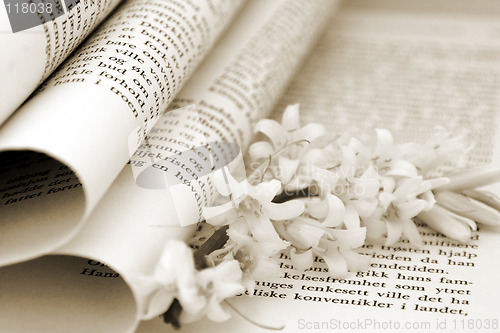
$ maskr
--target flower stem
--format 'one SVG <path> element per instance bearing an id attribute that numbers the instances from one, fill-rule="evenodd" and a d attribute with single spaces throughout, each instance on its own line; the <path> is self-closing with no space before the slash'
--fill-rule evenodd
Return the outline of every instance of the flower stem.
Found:
<path id="1" fill-rule="evenodd" d="M 269 330 L 279 331 L 284 329 L 286 325 L 282 324 L 281 326 L 272 326 L 259 323 L 250 318 L 244 314 L 227 299 L 226 298 L 225 302 L 229 307 L 241 317 L 250 323 L 258 327 Z"/>

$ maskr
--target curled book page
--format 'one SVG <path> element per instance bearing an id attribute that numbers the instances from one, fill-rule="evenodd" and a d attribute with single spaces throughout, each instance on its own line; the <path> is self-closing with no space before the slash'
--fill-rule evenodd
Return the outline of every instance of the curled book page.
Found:
<path id="1" fill-rule="evenodd" d="M 90 1 L 60 0 L 31 2 L 4 0 L 5 7 L 0 5 L 0 44 L 2 48 L 0 55 L 0 98 L 2 102 L 0 109 L 0 124 L 4 122 L 46 78 L 50 75 L 109 13 L 121 0 L 104 0 Z"/>
<path id="2" fill-rule="evenodd" d="M 139 124 L 129 127 L 126 137 L 135 130 L 137 134 L 128 139 L 138 145 L 136 152 L 86 220 L 84 226 L 72 240 L 48 256 L 25 263 L 0 268 L 0 274 L 6 277 L 0 287 L 0 330 L 15 331 L 29 331 L 37 327 L 63 332 L 82 332 L 95 331 L 118 332 L 134 331 L 140 320 L 150 318 L 164 311 L 152 306 L 151 299 L 162 292 L 159 286 L 153 282 L 145 286 L 154 274 L 162 257 L 165 244 L 172 239 L 186 240 L 193 232 L 202 207 L 211 204 L 217 193 L 209 178 L 197 173 L 198 180 L 189 179 L 190 171 L 204 168 L 204 161 L 214 169 L 228 162 L 238 164 L 253 134 L 253 124 L 271 110 L 333 12 L 336 5 L 335 1 L 251 1 L 244 7 L 237 19 L 169 108 L 174 110 L 195 105 L 194 117 L 161 117 L 149 133 L 143 136 Z M 192 151 L 199 157 L 186 163 L 174 173 L 173 184 L 166 189 L 155 182 L 151 184 L 143 166 L 157 165 L 166 168 L 173 162 L 175 156 L 188 156 Z M 206 151 L 194 149 L 203 141 L 209 144 L 207 150 L 211 152 L 210 163 L 204 159 Z M 64 274 L 50 268 L 62 265 L 69 260 Z M 28 311 L 31 321 L 19 321 L 19 315 Z M 178 170 L 186 182 L 174 183 Z M 79 298 L 81 290 L 96 297 Z M 202 137 L 193 135 L 199 128 L 203 129 Z M 45 279 L 37 279 L 35 274 L 44 274 Z M 167 183 L 172 176 L 163 173 Z M 20 297 L 19 290 L 30 289 Z M 109 75 L 115 70 L 102 68 Z M 164 305 L 171 300 L 164 295 Z M 110 82 L 103 78 L 101 84 Z M 37 297 L 37 302 L 32 302 L 33 297 Z"/>
<path id="3" fill-rule="evenodd" d="M 241 1 L 212 0 L 197 4 L 193 2 L 140 0 L 124 2 L 99 28 L 38 90 L 3 126 L 0 131 L 0 168 L 4 173 L 0 181 L 0 214 L 2 221 L 0 225 L 0 265 L 21 261 L 46 253 L 68 241 L 77 231 L 129 159 L 129 145 L 132 141 L 136 147 L 186 81 L 189 75 L 200 62 L 241 6 Z M 13 167 L 6 158 L 25 161 Z M 136 137 L 129 138 L 133 131 Z"/>

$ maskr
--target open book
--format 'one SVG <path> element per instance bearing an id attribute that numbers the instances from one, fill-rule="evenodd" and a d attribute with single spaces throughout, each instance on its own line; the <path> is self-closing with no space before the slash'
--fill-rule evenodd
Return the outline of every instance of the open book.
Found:
<path id="1" fill-rule="evenodd" d="M 12 13 L 25 7 L 12 4 L 2 9 L 2 98 L 0 138 L 0 236 L 1 293 L 0 330 L 12 332 L 40 331 L 79 332 L 95 331 L 116 332 L 133 331 L 140 320 L 152 316 L 148 298 L 136 281 L 151 274 L 159 259 L 166 241 L 173 238 L 187 239 L 192 233 L 202 207 L 209 204 L 215 190 L 207 177 L 185 182 L 187 176 L 209 157 L 201 153 L 179 166 L 180 184 L 165 188 L 144 181 L 144 158 L 167 159 L 169 155 L 195 148 L 202 143 L 197 136 L 201 131 L 203 142 L 232 142 L 244 151 L 252 136 L 252 125 L 269 112 L 334 12 L 337 1 L 259 1 L 209 0 L 205 1 L 149 0 L 112 1 L 110 0 L 67 2 L 51 15 L 41 15 L 40 10 L 53 11 L 57 7 L 38 8 L 38 26 L 30 21 L 21 26 Z M 162 114 L 169 108 L 173 110 L 190 105 L 197 107 L 191 117 L 188 108 L 182 112 Z M 227 151 L 216 152 L 223 158 Z"/>
<path id="2" fill-rule="evenodd" d="M 498 92 L 498 23 L 493 19 L 420 13 L 379 13 L 351 8 L 334 17 L 336 1 L 223 1 L 130 0 L 126 1 L 79 1 L 45 24 L 14 33 L 7 6 L 1 21 L 5 50 L 2 54 L 2 100 L 0 136 L 0 215 L 1 219 L 0 268 L 0 331 L 133 332 L 141 319 L 152 317 L 147 297 L 135 283 L 136 278 L 152 273 L 167 239 L 190 237 L 193 227 L 179 227 L 199 221 L 199 209 L 213 198 L 208 178 L 194 187 L 172 186 L 169 190 L 140 187 L 135 176 L 141 157 L 194 148 L 200 141 L 195 135 L 203 127 L 205 140 L 234 142 L 244 150 L 251 138 L 253 123 L 270 112 L 328 22 L 332 25 L 276 109 L 299 101 L 306 121 L 327 123 L 332 131 L 368 132 L 375 126 L 393 129 L 398 139 L 416 139 L 427 134 L 435 124 L 457 129 L 467 123 L 467 114 L 479 115 L 471 129 L 478 144 L 472 163 L 500 162 L 497 152 Z M 338 281 L 329 280 L 321 263 L 305 273 L 292 270 L 286 257 L 279 258 L 284 272 L 280 279 L 259 282 L 255 296 L 238 298 L 239 305 L 264 322 L 287 323 L 286 331 L 298 331 L 322 325 L 321 329 L 364 329 L 356 325 L 370 322 L 386 330 L 389 319 L 418 324 L 401 329 L 421 329 L 430 322 L 429 330 L 497 327 L 494 280 L 499 268 L 488 263 L 499 237 L 495 232 L 482 232 L 467 246 L 452 242 L 422 227 L 427 246 L 417 251 L 404 243 L 392 248 L 367 247 L 365 252 L 374 259 L 370 270 Z M 237 318 L 221 326 L 205 322 L 184 328 L 195 331 L 202 329 L 257 331 Z M 176 119 L 161 117 L 166 108 L 175 109 L 195 104 L 197 117 Z M 164 331 L 164 324 L 152 320 L 138 329 L 145 332 Z M 145 144 L 146 133 L 154 133 L 153 141 Z M 102 21 L 74 53 L 70 53 Z M 37 86 L 35 93 L 20 106 Z"/>
<path id="3" fill-rule="evenodd" d="M 339 9 L 311 54 L 273 111 L 273 118 L 279 120 L 284 109 L 289 104 L 300 103 L 302 123 L 320 122 L 334 133 L 352 133 L 362 138 L 369 137 L 377 127 L 390 129 L 399 143 L 412 140 L 422 142 L 436 126 L 444 126 L 458 133 L 468 132 L 475 146 L 470 157 L 470 165 L 491 164 L 500 167 L 499 99 L 500 60 L 499 8 L 496 2 L 434 1 L 346 1 Z M 247 316 L 261 324 L 278 327 L 285 323 L 284 332 L 450 332 L 498 331 L 500 317 L 497 310 L 500 303 L 497 283 L 500 270 L 497 263 L 499 231 L 482 228 L 467 245 L 453 241 L 421 225 L 420 232 L 426 244 L 420 249 L 410 246 L 406 241 L 387 247 L 379 245 L 367 246 L 361 251 L 373 258 L 369 270 L 358 274 L 352 273 L 342 279 L 331 279 L 324 263 L 318 262 L 307 272 L 292 269 L 289 258 L 282 256 L 277 260 L 282 269 L 278 279 L 263 278 L 258 282 L 253 297 L 243 296 L 232 300 L 232 304 Z M 269 332 L 252 324 L 235 314 L 231 320 L 222 324 L 206 321 L 185 326 L 180 332 Z M 139 332 L 159 332 L 163 324 L 159 319 L 141 324 Z M 500 195 L 500 186 L 490 189 Z"/>

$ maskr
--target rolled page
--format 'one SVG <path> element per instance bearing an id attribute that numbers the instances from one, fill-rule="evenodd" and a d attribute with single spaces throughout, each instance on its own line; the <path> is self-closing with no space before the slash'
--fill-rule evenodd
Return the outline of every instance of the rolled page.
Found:
<path id="1" fill-rule="evenodd" d="M 200 62 L 243 2 L 216 0 L 197 2 L 138 0 L 123 2 L 113 14 L 58 70 L 0 129 L 0 214 L 2 221 L 0 225 L 0 265 L 22 261 L 48 252 L 68 241 L 81 227 L 83 219 L 87 217 L 129 159 L 129 142 L 136 146 L 180 89 L 196 65 Z"/>
<path id="2" fill-rule="evenodd" d="M 147 188 L 136 182 L 133 168 L 129 164 L 122 171 L 91 215 L 83 228 L 73 240 L 57 250 L 54 255 L 0 269 L 0 274 L 5 277 L 0 288 L 0 325 L 1 329 L 24 331 L 39 327 L 53 331 L 87 332 L 91 331 L 122 332 L 133 331 L 140 320 L 153 317 L 166 309 L 152 308 L 150 301 L 153 295 L 150 287 L 146 290 L 141 282 L 153 275 L 167 240 L 176 239 L 186 240 L 193 231 L 194 227 L 179 227 L 181 221 L 185 224 L 198 221 L 200 205 L 209 204 L 216 192 L 208 179 L 193 184 L 173 184 L 168 190 Z M 199 143 L 189 136 L 201 126 L 208 141 L 237 143 L 244 152 L 253 133 L 252 124 L 270 111 L 333 12 L 337 2 L 296 0 L 270 1 L 260 0 L 250 2 L 211 54 L 176 99 L 173 108 L 192 104 L 196 106 L 199 124 L 187 119 L 177 122 L 161 118 L 148 137 L 149 145 L 139 148 L 131 160 L 131 164 L 140 160 L 141 151 L 157 156 L 172 156 L 175 150 L 187 150 Z M 16 320 L 19 313 L 29 313 L 30 321 Z M 65 264 L 66 270 L 51 270 Z M 196 200 L 196 194 L 203 196 L 201 202 Z M 90 296 L 82 298 L 82 290 Z M 192 162 L 191 169 L 196 169 L 196 162 Z M 38 275 L 46 277 L 43 281 Z"/>
<path id="3" fill-rule="evenodd" d="M 0 124 L 4 122 L 25 100 L 70 54 L 111 11 L 121 0 L 99 0 L 93 1 L 57 0 L 51 1 L 45 0 L 36 2 L 18 1 L 4 1 L 5 6 L 0 6 L 0 44 L 2 48 L 0 55 L 0 98 L 2 102 L 0 106 Z"/>

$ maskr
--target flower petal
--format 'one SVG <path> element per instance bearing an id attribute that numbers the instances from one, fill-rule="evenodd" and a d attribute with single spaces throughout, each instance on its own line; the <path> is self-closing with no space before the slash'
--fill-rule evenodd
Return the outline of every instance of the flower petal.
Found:
<path id="1" fill-rule="evenodd" d="M 253 213 L 250 213 L 245 216 L 248 226 L 253 236 L 257 241 L 270 242 L 282 242 L 282 239 L 281 239 L 273 226 L 272 222 L 269 219 L 263 212 L 253 211 Z"/>
<path id="2" fill-rule="evenodd" d="M 282 147 L 287 144 L 287 138 L 288 136 L 286 131 L 279 123 L 274 120 L 270 119 L 262 119 L 255 125 L 254 132 L 260 132 L 267 136 L 271 141 L 275 149 L 278 149 Z"/>
<path id="3" fill-rule="evenodd" d="M 464 242 L 470 240 L 471 236 L 471 227 L 475 225 L 474 221 L 456 214 L 437 204 L 429 211 L 423 211 L 417 216 L 429 226 L 435 230 L 451 238 Z"/>
<path id="4" fill-rule="evenodd" d="M 285 184 L 289 182 L 296 172 L 299 165 L 299 160 L 295 159 L 290 159 L 283 156 L 279 156 L 278 165 L 279 165 L 277 177 L 281 182 L 281 183 Z"/>
<path id="5" fill-rule="evenodd" d="M 353 191 L 352 196 L 358 198 L 362 199 L 376 196 L 379 192 L 381 184 L 378 179 L 372 178 L 356 178 L 353 182 L 351 187 Z"/>
<path id="6" fill-rule="evenodd" d="M 385 173 L 385 175 L 390 176 L 399 176 L 413 178 L 411 177 L 416 177 L 418 176 L 418 172 L 416 168 L 413 164 L 408 161 L 401 159 L 394 159 L 390 162 L 389 167 L 389 171 Z"/>
<path id="7" fill-rule="evenodd" d="M 350 249 L 344 248 L 339 248 L 340 253 L 341 253 L 345 260 L 347 264 L 349 271 L 361 271 L 366 270 L 369 266 L 371 259 L 369 256 L 360 254 Z"/>
<path id="8" fill-rule="evenodd" d="M 397 213 L 399 218 L 403 220 L 411 219 L 412 218 L 416 216 L 428 206 L 428 205 L 427 201 L 418 199 L 410 201 L 397 204 Z"/>
<path id="9" fill-rule="evenodd" d="M 279 203 L 268 202 L 263 205 L 263 210 L 266 215 L 272 220 L 286 220 L 294 218 L 299 216 L 303 213 L 305 209 L 305 205 L 303 201 L 299 200 L 291 200 L 283 203 Z"/>
<path id="10" fill-rule="evenodd" d="M 312 249 L 302 252 L 297 252 L 296 248 L 292 247 L 290 251 L 290 254 L 293 265 L 296 269 L 301 270 L 305 270 L 309 268 L 313 265 L 313 258 Z"/>
<path id="11" fill-rule="evenodd" d="M 250 146 L 248 151 L 249 155 L 252 160 L 258 160 L 262 158 L 269 158 L 274 152 L 275 151 L 271 143 L 270 143 L 266 141 L 260 141 L 254 143 Z"/>
<path id="12" fill-rule="evenodd" d="M 333 277 L 338 278 L 345 276 L 348 272 L 347 265 L 346 261 L 337 248 L 334 243 L 329 243 L 328 248 L 323 255 L 323 258 L 328 266 L 329 272 Z"/>
<path id="13" fill-rule="evenodd" d="M 500 197 L 499 197 L 495 194 L 491 192 L 483 190 L 468 190 L 463 192 L 463 194 L 467 196 L 477 200 L 499 211 L 500 211 Z"/>
<path id="14" fill-rule="evenodd" d="M 361 227 L 354 229 L 329 229 L 328 232 L 331 236 L 335 238 L 335 242 L 342 248 L 357 248 L 363 245 L 365 241 L 366 235 L 366 227 Z"/>
<path id="15" fill-rule="evenodd" d="M 290 223 L 286 227 L 286 231 L 290 238 L 286 240 L 289 241 L 296 247 L 304 251 L 317 246 L 325 233 L 325 230 L 319 227 L 306 223 L 300 219 L 296 219 Z"/>
<path id="16" fill-rule="evenodd" d="M 483 186 L 495 183 L 500 181 L 500 168 L 492 166 L 480 166 L 482 167 L 471 168 L 450 173 L 445 175 L 450 180 L 449 184 L 441 186 L 438 190 L 460 191 L 477 188 Z"/>
<path id="17" fill-rule="evenodd" d="M 218 206 L 208 207 L 203 207 L 202 214 L 206 221 L 211 224 L 215 226 L 220 226 L 231 223 L 237 219 L 238 215 L 233 202 L 230 201 Z"/>
<path id="18" fill-rule="evenodd" d="M 344 204 L 341 199 L 334 195 L 329 192 L 326 197 L 328 204 L 328 212 L 326 218 L 322 222 L 323 226 L 328 228 L 335 227 L 341 224 L 345 217 L 345 208 Z"/>
<path id="19" fill-rule="evenodd" d="M 271 202 L 276 195 L 280 192 L 281 188 L 281 184 L 278 179 L 273 179 L 266 182 L 260 183 L 256 186 L 250 186 L 248 189 L 248 195 L 261 203 Z"/>
<path id="20" fill-rule="evenodd" d="M 440 205 L 460 215 L 468 218 L 482 224 L 494 226 L 500 226 L 500 212 L 497 210 L 481 202 L 461 194 L 449 191 L 438 191 L 436 194 L 436 199 Z"/>
<path id="21" fill-rule="evenodd" d="M 323 200 L 317 197 L 312 197 L 314 198 L 310 198 L 307 202 L 307 211 L 309 215 L 313 218 L 317 220 L 320 220 L 325 219 L 328 214 L 329 210 L 329 204 L 328 200 L 324 199 Z M 330 195 L 330 193 L 327 194 Z"/>
<path id="22" fill-rule="evenodd" d="M 352 229 L 359 228 L 360 226 L 360 219 L 357 211 L 354 206 L 350 203 L 346 205 L 345 204 L 345 208 L 344 223 L 348 229 Z"/>
<path id="23" fill-rule="evenodd" d="M 392 152 L 393 143 L 393 139 L 392 134 L 386 129 L 382 129 L 378 128 L 376 129 L 377 139 L 377 145 L 374 152 L 374 155 L 380 159 L 383 159 Z"/>
<path id="24" fill-rule="evenodd" d="M 295 104 L 291 105 L 288 105 L 283 113 L 282 118 L 282 125 L 286 131 L 292 131 L 297 130 L 300 126 L 299 104 Z"/>
<path id="25" fill-rule="evenodd" d="M 403 219 L 402 222 L 403 230 L 403 234 L 407 237 L 411 244 L 413 244 L 419 247 L 419 248 L 423 246 L 422 239 L 420 234 L 413 220 L 409 219 Z"/>
<path id="26" fill-rule="evenodd" d="M 305 126 L 291 133 L 292 137 L 291 141 L 294 142 L 302 140 L 306 140 L 312 143 L 313 142 L 317 139 L 326 135 L 327 133 L 326 129 L 322 125 L 313 123 L 310 123 Z"/>
<path id="27" fill-rule="evenodd" d="M 232 176 L 227 167 L 225 167 L 220 169 L 213 172 L 213 181 L 215 186 L 219 193 L 223 196 L 227 196 L 231 194 L 233 199 L 237 204 L 246 193 L 247 191 L 247 181 L 239 182 Z"/>
<path id="28" fill-rule="evenodd" d="M 367 198 L 369 199 L 352 200 L 351 203 L 355 208 L 360 218 L 367 218 L 371 216 L 376 209 L 378 205 L 379 201 L 375 198 Z"/>
<path id="29" fill-rule="evenodd" d="M 386 219 L 387 234 L 387 238 L 385 244 L 386 245 L 391 245 L 399 241 L 401 237 L 403 230 L 403 226 L 400 220 L 394 219 Z"/>

